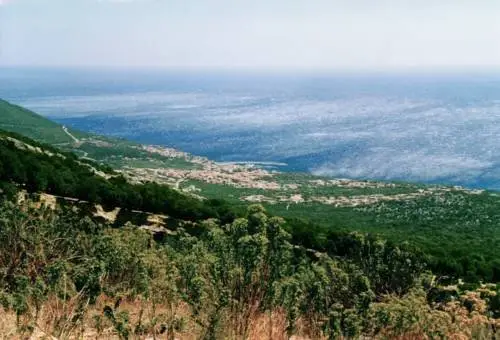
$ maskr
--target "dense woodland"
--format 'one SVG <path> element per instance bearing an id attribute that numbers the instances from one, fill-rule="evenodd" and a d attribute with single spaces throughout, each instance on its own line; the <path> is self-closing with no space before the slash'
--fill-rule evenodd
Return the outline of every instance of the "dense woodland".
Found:
<path id="1" fill-rule="evenodd" d="M 221 200 L 200 200 L 154 183 L 130 184 L 123 177 L 100 165 L 82 161 L 73 156 L 14 134 L 4 134 L 0 141 L 0 179 L 3 197 L 0 206 L 0 301 L 4 308 L 0 329 L 7 330 L 11 319 L 12 332 L 28 335 L 38 332 L 58 337 L 81 336 L 108 338 L 112 335 L 123 339 L 156 334 L 173 339 L 187 334 L 206 339 L 235 338 L 285 338 L 292 334 L 318 338 L 357 337 L 361 335 L 384 338 L 400 336 L 459 337 L 494 338 L 500 312 L 499 287 L 492 285 L 464 284 L 446 288 L 446 281 L 461 276 L 448 268 L 436 276 L 427 270 L 439 270 L 436 260 L 409 244 L 393 244 L 371 234 L 333 232 L 301 219 L 286 220 L 268 214 L 262 206 L 254 205 L 241 210 Z M 119 228 L 111 228 L 75 212 L 71 207 L 62 207 L 56 211 L 30 208 L 13 202 L 18 189 L 74 198 L 111 207 L 166 214 L 176 219 L 190 222 L 188 229 L 178 225 L 159 239 L 127 222 Z M 19 145 L 7 136 L 39 148 L 35 150 Z M 95 168 L 107 173 L 106 177 L 95 175 Z"/>

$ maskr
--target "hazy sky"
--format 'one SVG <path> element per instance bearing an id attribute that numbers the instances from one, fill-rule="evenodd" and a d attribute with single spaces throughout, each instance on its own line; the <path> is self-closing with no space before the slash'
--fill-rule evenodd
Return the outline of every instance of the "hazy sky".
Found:
<path id="1" fill-rule="evenodd" d="M 500 0 L 0 0 L 0 65 L 19 65 L 154 66 L 189 68 L 308 69 L 347 69 L 351 70 L 425 68 L 500 67 Z"/>

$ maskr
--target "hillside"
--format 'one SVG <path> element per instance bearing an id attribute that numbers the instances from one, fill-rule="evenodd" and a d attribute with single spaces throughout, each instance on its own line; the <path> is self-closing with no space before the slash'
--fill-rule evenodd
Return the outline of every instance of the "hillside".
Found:
<path id="1" fill-rule="evenodd" d="M 65 144 L 72 143 L 73 139 L 64 131 L 60 125 L 17 105 L 15 105 L 0 99 L 0 129 L 19 133 L 37 140 L 52 144 Z"/>
<path id="2" fill-rule="evenodd" d="M 219 213 L 225 213 L 225 207 L 220 204 L 212 205 L 212 201 L 203 201 L 193 197 L 185 195 L 167 186 L 154 183 L 134 184 L 127 182 L 124 177 L 110 169 L 84 159 L 79 159 L 73 154 L 59 151 L 51 146 L 38 143 L 15 133 L 4 132 L 0 131 L 0 184 L 6 187 L 25 190 L 31 193 L 46 193 L 101 205 L 110 208 L 118 207 L 131 210 L 138 210 L 151 213 L 163 213 L 173 217 L 195 221 L 210 218 L 224 219 Z"/>
<path id="3" fill-rule="evenodd" d="M 87 158 L 119 168 L 127 166 L 152 167 L 193 168 L 197 165 L 189 160 L 188 154 L 165 148 L 159 153 L 148 152 L 143 146 L 130 142 L 86 133 L 62 126 L 29 110 L 0 99 L 0 129 L 17 133 L 41 142 L 56 146 L 61 149 L 73 152 L 81 157 Z"/>
<path id="4" fill-rule="evenodd" d="M 499 282 L 500 267 L 495 257 L 500 235 L 499 196 L 494 193 L 439 186 L 334 179 L 273 172 L 251 166 L 222 164 L 157 146 L 142 146 L 91 135 L 62 145 L 63 150 L 19 134 L 0 130 L 0 333 L 1 337 L 111 338 L 124 339 L 147 336 L 185 339 L 260 338 L 283 339 L 294 336 L 306 339 L 347 337 L 391 338 L 398 337 L 494 338 L 500 312 L 498 285 L 480 283 L 476 281 Z M 80 152 L 85 144 L 93 146 L 92 152 L 80 158 L 68 150 Z M 105 165 L 105 160 L 114 160 L 114 169 Z M 35 122 L 38 116 L 22 111 Z"/>
<path id="5" fill-rule="evenodd" d="M 397 245 L 374 236 L 357 233 L 333 233 L 310 224 L 277 218 L 258 205 L 251 205 L 242 210 L 237 205 L 219 200 L 202 200 L 166 186 L 153 183 L 129 183 L 120 174 L 108 169 L 98 170 L 99 165 L 14 133 L 0 131 L 0 273 L 0 337 L 45 338 L 121 339 L 153 337 L 171 339 L 280 339 L 358 338 L 431 337 L 494 338 L 499 316 L 498 286 L 492 285 L 442 285 L 441 279 L 425 272 L 426 255 L 406 244 Z M 19 190 L 57 195 L 60 202 L 45 209 L 29 198 L 26 202 L 11 201 Z M 161 213 L 165 222 L 160 235 L 157 229 L 140 227 L 151 215 L 145 212 Z M 103 205 L 110 215 L 120 208 L 112 226 L 100 218 Z M 301 245 L 305 240 L 324 237 L 325 243 L 311 243 L 325 249 L 307 249 Z"/>
<path id="6" fill-rule="evenodd" d="M 500 282 L 500 263 L 497 258 L 500 241 L 500 216 L 497 208 L 500 204 L 500 197 L 497 193 L 436 185 L 432 186 L 409 183 L 396 183 L 325 178 L 316 177 L 306 174 L 280 173 L 250 165 L 222 164 L 176 150 L 158 146 L 140 145 L 126 141 L 72 132 L 79 140 L 56 145 L 101 166 L 110 165 L 130 183 L 134 185 L 150 182 L 161 184 L 187 194 L 188 197 L 223 200 L 236 211 L 244 211 L 249 204 L 260 203 L 271 213 L 285 217 L 289 222 L 286 228 L 291 232 L 295 243 L 323 251 L 330 251 L 342 233 L 357 231 L 378 235 L 398 244 L 406 242 L 421 249 L 428 257 L 429 266 L 437 273 L 471 281 L 482 280 Z M 9 108 L 8 115 L 1 111 L 0 124 L 7 122 L 30 137 L 33 130 L 24 127 L 24 121 L 40 121 L 41 127 L 48 126 L 69 137 L 63 128 L 31 112 L 3 102 L 3 108 Z M 126 198 L 117 199 L 114 194 L 115 199 L 106 205 L 123 205 Z M 93 199 L 98 203 L 103 203 L 104 193 Z M 132 198 L 127 208 L 141 203 Z M 152 212 L 163 213 L 162 209 L 155 208 Z M 87 196 L 81 194 L 81 199 L 88 200 Z M 142 205 L 141 210 L 151 211 Z"/>

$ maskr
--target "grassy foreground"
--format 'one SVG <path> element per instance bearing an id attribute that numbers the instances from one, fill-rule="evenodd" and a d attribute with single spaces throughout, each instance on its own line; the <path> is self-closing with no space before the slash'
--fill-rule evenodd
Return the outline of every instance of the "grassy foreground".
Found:
<path id="1" fill-rule="evenodd" d="M 496 338 L 500 303 L 497 286 L 483 286 L 472 290 L 468 287 L 440 287 L 433 277 L 421 271 L 418 263 L 410 264 L 413 256 L 402 249 L 356 235 L 352 236 L 352 253 L 342 258 L 332 258 L 325 254 L 311 254 L 290 244 L 290 236 L 282 229 L 283 219 L 268 216 L 261 206 L 250 206 L 245 217 L 226 225 L 220 225 L 214 220 L 205 221 L 198 226 L 202 231 L 196 238 L 180 229 L 157 243 L 148 232 L 131 227 L 112 229 L 80 217 L 73 211 L 34 210 L 4 200 L 0 205 L 0 324 L 0 337 L 31 337 L 124 339 L 153 337 L 169 339 L 286 339 L 293 335 L 300 339 L 357 338 L 363 336 L 378 339 L 465 338 L 488 339 Z"/>

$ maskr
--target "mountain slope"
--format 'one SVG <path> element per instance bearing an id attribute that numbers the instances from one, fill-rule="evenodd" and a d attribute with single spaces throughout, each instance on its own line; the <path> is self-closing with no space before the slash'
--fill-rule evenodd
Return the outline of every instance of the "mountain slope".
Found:
<path id="1" fill-rule="evenodd" d="M 212 206 L 210 202 L 202 201 L 181 193 L 167 186 L 159 185 L 155 183 L 137 184 L 131 184 L 115 173 L 104 173 L 99 165 L 88 161 L 78 159 L 74 154 L 61 152 L 50 146 L 38 143 L 12 133 L 5 133 L 0 130 L 0 183 L 12 184 L 29 192 L 43 192 L 59 196 L 73 198 L 114 208 L 119 207 L 157 213 L 164 213 L 174 217 L 189 220 L 196 220 L 210 218 L 223 218 L 229 211 L 219 204 Z"/>
<path id="2" fill-rule="evenodd" d="M 62 126 L 31 111 L 21 107 L 0 99 L 0 129 L 15 132 L 37 140 L 52 144 L 73 143 L 74 141 L 69 134 L 62 129 Z"/>
<path id="3" fill-rule="evenodd" d="M 187 154 L 170 149 L 163 149 L 158 152 L 150 152 L 141 145 L 128 141 L 100 136 L 71 129 L 56 123 L 29 110 L 0 99 L 0 129 L 7 131 L 14 132 L 38 141 L 56 146 L 64 150 L 73 152 L 79 156 L 83 157 L 118 168 L 126 167 L 163 168 L 174 168 L 189 169 L 199 167 L 189 159 Z"/>

